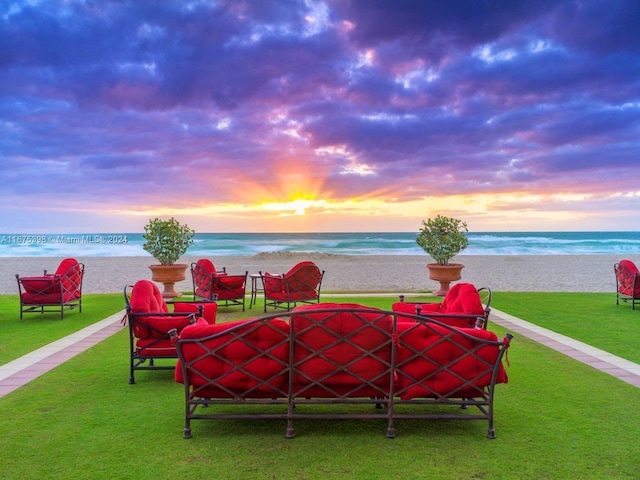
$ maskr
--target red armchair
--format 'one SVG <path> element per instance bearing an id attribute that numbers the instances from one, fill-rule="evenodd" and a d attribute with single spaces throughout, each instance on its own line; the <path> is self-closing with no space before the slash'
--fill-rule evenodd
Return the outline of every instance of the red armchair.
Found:
<path id="1" fill-rule="evenodd" d="M 45 269 L 42 276 L 22 276 L 15 274 L 18 283 L 20 304 L 20 319 L 24 318 L 23 313 L 33 312 L 42 313 L 53 311 L 60 311 L 60 317 L 64 319 L 64 311 L 76 308 L 82 312 L 82 285 L 84 270 L 84 265 L 73 258 L 67 258 L 61 261 L 54 274 L 48 274 Z"/>
<path id="2" fill-rule="evenodd" d="M 616 280 L 616 305 L 618 305 L 621 300 L 625 302 L 631 302 L 632 306 L 632 309 L 635 309 L 635 304 L 640 302 L 640 274 L 636 265 L 631 260 L 622 260 L 614 265 L 614 269 Z"/>
<path id="3" fill-rule="evenodd" d="M 294 307 L 299 303 L 319 303 L 321 286 L 323 278 L 325 272 L 320 270 L 312 261 L 304 261 L 298 263 L 286 273 L 279 275 L 259 272 L 262 278 L 264 291 L 265 300 L 264 311 L 267 312 L 267 306 L 289 310 Z"/>
<path id="4" fill-rule="evenodd" d="M 224 267 L 222 271 L 217 271 L 213 263 L 207 259 L 201 259 L 191 264 L 191 270 L 194 294 L 194 299 L 201 298 L 211 301 L 224 302 L 224 306 L 237 305 L 241 305 L 243 311 L 245 310 L 246 286 L 248 271 L 245 271 L 244 275 L 229 275 Z"/>
<path id="5" fill-rule="evenodd" d="M 130 372 L 129 383 L 135 384 L 135 370 L 174 370 L 176 361 L 168 364 L 164 362 L 156 363 L 158 359 L 178 359 L 177 351 L 170 337 L 169 332 L 174 329 L 180 332 L 185 326 L 195 323 L 214 324 L 216 320 L 217 306 L 216 302 L 177 302 L 173 304 L 174 311 L 170 312 L 161 292 L 154 282 L 147 280 L 140 280 L 133 286 L 127 285 L 124 290 L 124 297 L 126 305 L 126 312 L 129 328 Z"/>
<path id="6" fill-rule="evenodd" d="M 477 326 L 486 329 L 490 312 L 491 290 L 485 286 L 477 290 L 474 285 L 467 283 L 457 283 L 448 292 L 441 303 L 428 303 L 404 302 L 404 296 L 400 296 L 400 301 L 392 304 L 392 310 L 401 313 L 424 315 L 452 326 L 463 328 L 473 328 Z"/>

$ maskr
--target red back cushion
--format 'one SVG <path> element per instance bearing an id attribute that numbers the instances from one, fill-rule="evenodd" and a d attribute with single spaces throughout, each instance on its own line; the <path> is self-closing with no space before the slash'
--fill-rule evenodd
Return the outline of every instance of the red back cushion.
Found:
<path id="1" fill-rule="evenodd" d="M 454 330 L 434 324 L 400 323 L 398 327 L 399 346 L 396 350 L 398 357 L 398 394 L 404 399 L 424 396 L 428 397 L 439 396 L 458 396 L 463 392 L 486 387 L 490 384 L 493 365 L 499 353 L 499 347 L 491 345 L 479 346 L 477 342 L 464 336 L 460 332 L 466 333 L 476 338 L 494 341 L 498 340 L 495 333 L 480 329 L 469 329 L 463 328 Z M 501 365 L 496 383 L 507 383 L 507 375 Z"/>
<path id="2" fill-rule="evenodd" d="M 460 313 L 474 315 L 484 315 L 484 308 L 480 296 L 474 285 L 467 283 L 458 283 L 452 287 L 445 297 L 440 308 L 440 313 Z"/>
<path id="3" fill-rule="evenodd" d="M 252 389 L 257 393 L 264 393 L 273 389 L 257 379 L 263 380 L 274 388 L 281 389 L 285 387 L 289 346 L 289 324 L 279 319 L 272 319 L 265 323 L 257 323 L 245 320 L 212 325 L 193 325 L 183 329 L 180 339 L 200 339 L 211 335 L 225 332 L 234 329 L 228 334 L 198 343 L 182 343 L 183 358 L 187 363 L 194 362 L 189 369 L 190 383 L 197 386 L 201 386 L 207 383 L 207 379 L 214 379 L 216 384 L 224 388 L 240 391 L 246 391 Z M 176 368 L 176 381 L 184 382 L 179 364 Z"/>
<path id="4" fill-rule="evenodd" d="M 626 269 L 629 273 L 633 274 L 634 273 L 639 273 L 639 271 L 637 267 L 634 262 L 624 259 L 626 260 L 620 260 L 619 265 Z"/>
<path id="5" fill-rule="evenodd" d="M 317 287 L 321 280 L 321 273 L 318 267 L 312 262 L 308 261 L 304 261 L 297 264 L 285 274 L 289 288 L 289 292 L 313 291 Z"/>
<path id="6" fill-rule="evenodd" d="M 58 266 L 55 273 L 57 275 L 62 275 L 66 274 L 69 269 L 74 266 L 78 264 L 77 260 L 73 258 L 64 258 Z"/>
<path id="7" fill-rule="evenodd" d="M 199 259 L 196 263 L 192 270 L 193 281 L 195 288 L 195 295 L 206 298 L 211 298 L 211 281 L 213 272 L 215 272 L 215 268 L 210 260 L 206 259 Z"/>
<path id="8" fill-rule="evenodd" d="M 392 318 L 387 315 L 381 315 L 381 310 L 354 304 L 322 303 L 324 304 L 299 306 L 294 309 L 295 314 L 291 319 L 296 336 L 294 351 L 295 362 L 302 374 L 295 377 L 294 382 L 300 385 L 309 384 L 309 378 L 313 380 L 323 379 L 323 385 L 356 387 L 363 384 L 362 379 L 369 380 L 376 379 L 382 384 L 389 381 L 389 377 L 382 374 L 388 369 L 386 363 L 390 361 L 391 345 Z M 316 309 L 334 309 L 336 308 L 361 308 L 369 311 L 364 313 L 342 312 L 322 312 L 310 314 L 305 312 Z M 339 370 L 336 365 L 348 367 Z"/>
<path id="9" fill-rule="evenodd" d="M 636 280 L 640 273 L 634 262 L 625 259 L 619 262 L 616 272 L 616 276 L 618 283 L 618 292 L 624 295 L 635 297 L 640 296 L 640 280 Z"/>
<path id="10" fill-rule="evenodd" d="M 148 280 L 139 280 L 133 287 L 129 304 L 132 313 L 166 313 L 168 309 L 160 291 L 154 283 Z M 157 337 L 146 324 L 152 323 L 151 317 L 144 317 L 143 323 L 133 320 L 132 325 L 134 335 L 138 338 L 148 338 Z M 162 327 L 162 319 L 156 327 Z"/>
<path id="11" fill-rule="evenodd" d="M 147 280 L 139 280 L 134 286 L 131 294 L 130 305 L 132 312 L 137 313 L 148 313 L 152 312 L 161 313 L 168 312 L 167 306 L 157 285 L 151 281 Z"/>

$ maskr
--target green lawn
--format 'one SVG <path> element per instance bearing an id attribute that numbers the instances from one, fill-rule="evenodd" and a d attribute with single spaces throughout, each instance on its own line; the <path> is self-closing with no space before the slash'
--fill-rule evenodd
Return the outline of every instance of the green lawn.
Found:
<path id="1" fill-rule="evenodd" d="M 284 439 L 285 425 L 282 421 L 193 421 L 193 439 L 183 440 L 183 387 L 172 380 L 172 372 L 138 372 L 136 385 L 128 385 L 127 335 L 125 329 L 24 387 L 0 399 L 2 468 L 2 478 L 119 479 L 123 478 L 158 479 L 195 478 L 246 479 L 371 479 L 386 478 L 409 479 L 636 479 L 640 470 L 640 414 L 636 407 L 640 401 L 640 390 L 527 339 L 516 335 L 509 353 L 509 384 L 497 386 L 496 407 L 496 440 L 486 440 L 486 422 L 404 420 L 396 423 L 396 439 L 385 438 L 386 424 L 375 420 L 297 421 L 295 440 Z M 638 344 L 640 313 L 626 306 L 616 306 L 611 294 L 527 294 L 495 293 L 493 306 L 503 311 L 594 344 L 600 348 L 609 345 L 622 356 L 632 356 L 632 349 L 620 343 Z M 62 322 L 55 319 L 31 320 L 54 337 L 71 322 L 83 323 L 79 317 L 92 314 L 88 306 L 75 320 L 72 313 Z M 4 314 L 8 297 L 0 297 L 2 342 L 9 327 L 15 336 L 27 326 L 17 319 L 17 306 L 13 306 L 12 317 Z M 258 308 L 244 314 L 234 309 L 220 309 L 220 321 L 262 313 Z M 372 297 L 354 300 L 359 303 L 388 308 L 395 299 Z M 107 315 L 123 308 L 119 295 L 99 306 Z M 330 298 L 334 301 L 354 302 L 352 298 Z M 504 331 L 491 323 L 490 327 L 502 336 Z M 628 327 L 626 335 L 616 333 Z"/>

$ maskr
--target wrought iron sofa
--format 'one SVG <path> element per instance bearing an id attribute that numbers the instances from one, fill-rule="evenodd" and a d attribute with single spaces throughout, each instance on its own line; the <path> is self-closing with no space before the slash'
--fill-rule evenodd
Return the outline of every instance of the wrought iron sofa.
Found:
<path id="1" fill-rule="evenodd" d="M 192 438 L 191 421 L 198 419 L 238 419 L 271 418 L 286 421 L 286 438 L 294 438 L 293 422 L 297 419 L 335 419 L 352 418 L 385 419 L 387 437 L 394 438 L 394 420 L 408 418 L 431 419 L 475 419 L 488 421 L 487 438 L 495 438 L 494 421 L 494 396 L 496 384 L 508 382 L 502 359 L 512 337 L 509 333 L 501 340 L 492 332 L 479 328 L 457 328 L 427 317 L 376 309 L 354 304 L 322 303 L 297 307 L 288 312 L 216 325 L 192 325 L 172 334 L 179 357 L 175 372 L 175 381 L 184 384 L 185 408 L 184 438 Z M 329 409 L 317 410 L 317 404 L 332 405 Z M 335 404 L 357 406 L 346 410 Z M 238 404 L 252 407 L 250 413 Z"/>

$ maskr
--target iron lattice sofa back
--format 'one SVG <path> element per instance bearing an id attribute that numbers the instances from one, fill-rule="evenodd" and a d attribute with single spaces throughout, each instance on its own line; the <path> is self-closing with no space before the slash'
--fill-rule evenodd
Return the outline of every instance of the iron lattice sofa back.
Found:
<path id="1" fill-rule="evenodd" d="M 184 437 L 191 437 L 190 420 L 224 418 L 281 418 L 287 420 L 287 438 L 294 437 L 293 420 L 297 418 L 342 418 L 349 416 L 360 418 L 384 418 L 388 420 L 387 436 L 394 437 L 393 421 L 396 417 L 485 419 L 489 422 L 488 436 L 494 439 L 493 416 L 493 400 L 495 384 L 508 382 L 501 360 L 512 336 L 508 334 L 502 341 L 492 332 L 482 329 L 456 328 L 427 317 L 381 310 L 353 304 L 326 304 L 300 306 L 290 312 L 269 315 L 253 319 L 213 325 L 192 325 L 185 328 L 178 338 L 174 335 L 179 358 L 175 374 L 176 381 L 185 384 L 186 423 Z M 302 407 L 313 403 L 370 404 L 379 408 L 351 414 L 325 412 L 317 414 Z M 279 409 L 259 409 L 251 413 L 238 413 L 227 407 L 209 408 L 203 411 L 201 405 L 253 403 L 282 405 Z M 421 414 L 408 413 L 405 404 L 446 405 L 458 407 L 450 414 L 429 413 L 428 406 Z M 468 412 L 468 406 L 477 407 L 477 414 Z"/>

